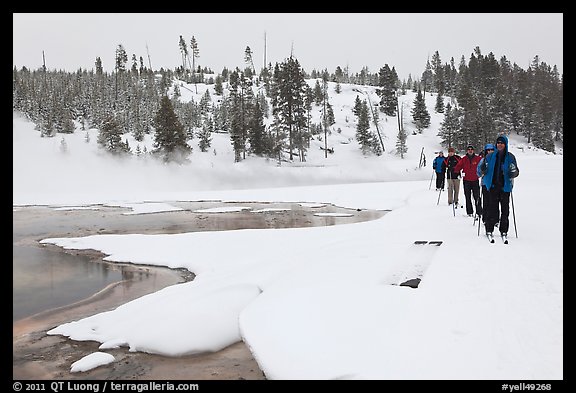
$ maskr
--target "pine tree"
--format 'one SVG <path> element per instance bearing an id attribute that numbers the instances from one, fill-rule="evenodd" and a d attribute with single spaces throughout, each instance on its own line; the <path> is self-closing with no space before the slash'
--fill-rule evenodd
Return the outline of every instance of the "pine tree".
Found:
<path id="1" fill-rule="evenodd" d="M 255 98 L 252 88 L 252 80 L 246 77 L 243 72 L 236 68 L 236 70 L 230 74 L 230 106 L 229 110 L 230 124 L 230 137 L 235 153 L 235 163 L 246 158 L 246 146 L 248 135 L 248 125 L 254 115 L 253 110 L 255 102 Z"/>
<path id="2" fill-rule="evenodd" d="M 252 52 L 249 46 L 247 46 L 245 50 L 245 56 L 244 58 L 245 62 L 249 67 L 248 69 L 251 71 L 247 72 L 247 77 L 251 78 L 254 75 L 256 75 L 256 71 L 254 66 Z"/>
<path id="3" fill-rule="evenodd" d="M 381 98 L 380 103 L 380 110 L 389 116 L 395 116 L 397 107 L 396 87 L 397 77 L 396 73 L 389 68 L 388 64 L 384 64 L 386 65 L 380 69 L 379 74 L 378 86 L 381 88 L 376 91 Z"/>
<path id="4" fill-rule="evenodd" d="M 438 95 L 443 96 L 445 93 L 445 85 L 444 68 L 442 65 L 440 56 L 438 51 L 436 51 L 432 57 L 432 64 L 433 78 L 434 88 Z M 442 102 L 441 111 L 435 111 L 442 114 L 444 107 Z M 437 103 L 437 108 L 441 108 L 438 102 Z"/>
<path id="5" fill-rule="evenodd" d="M 557 84 L 554 96 L 555 105 L 555 111 L 552 122 L 553 140 L 563 142 L 563 83 L 563 77 L 558 79 L 558 73 L 555 65 L 554 70 L 556 77 Z"/>
<path id="6" fill-rule="evenodd" d="M 382 153 L 382 145 L 379 140 L 375 133 L 371 132 L 370 135 L 370 144 L 372 151 L 375 155 L 380 156 Z"/>
<path id="7" fill-rule="evenodd" d="M 192 59 L 192 66 L 193 80 L 195 84 L 196 94 L 197 92 L 197 87 L 196 83 L 198 82 L 197 74 L 196 76 L 195 61 L 198 57 L 199 59 L 199 49 L 198 44 L 194 36 L 192 36 L 190 44 L 191 55 Z"/>
<path id="8" fill-rule="evenodd" d="M 126 52 L 123 46 L 119 44 L 116 50 L 115 63 L 115 90 L 114 107 L 116 110 L 118 98 L 118 92 L 121 87 L 119 87 L 119 80 L 123 77 L 124 73 L 126 70 L 125 66 L 128 59 Z M 121 79 L 120 83 L 122 83 Z"/>
<path id="9" fill-rule="evenodd" d="M 229 104 L 231 98 L 227 97 L 222 99 L 220 105 L 215 105 L 213 109 L 213 115 L 214 125 L 215 131 L 224 132 L 229 132 L 229 124 L 230 120 L 229 111 Z"/>
<path id="10" fill-rule="evenodd" d="M 138 64 L 137 59 L 135 54 L 133 54 L 132 57 L 132 65 L 131 70 L 132 74 L 136 77 L 138 76 Z"/>
<path id="11" fill-rule="evenodd" d="M 222 76 L 221 75 L 217 75 L 215 79 L 215 83 L 214 87 L 215 93 L 216 95 L 221 96 L 223 95 Z"/>
<path id="12" fill-rule="evenodd" d="M 296 147 L 299 151 L 299 156 L 302 158 L 306 149 L 303 143 L 305 139 L 304 134 L 306 131 L 306 108 L 305 101 L 307 84 L 304 78 L 304 72 L 301 68 L 297 59 L 290 57 L 284 62 L 276 67 L 274 71 L 274 94 L 272 95 L 273 113 L 275 120 L 275 126 L 281 128 L 277 134 L 279 136 L 285 133 L 288 135 L 288 144 L 290 159 L 292 162 Z"/>
<path id="13" fill-rule="evenodd" d="M 352 113 L 356 116 L 359 116 L 362 103 L 362 102 L 357 94 L 356 96 L 354 106 L 352 109 Z"/>
<path id="14" fill-rule="evenodd" d="M 317 105 L 322 105 L 323 99 L 324 99 L 324 95 L 318 79 L 316 79 L 315 85 L 313 91 L 314 101 L 316 104 Z"/>
<path id="15" fill-rule="evenodd" d="M 356 130 L 356 138 L 360 146 L 363 155 L 367 155 L 368 153 L 372 151 L 372 144 L 371 137 L 369 129 L 370 127 L 369 122 L 370 120 L 368 110 L 368 106 L 366 100 L 363 100 L 359 106 L 358 111 L 358 120 Z"/>
<path id="16" fill-rule="evenodd" d="M 430 115 L 428 111 L 420 89 L 418 89 L 417 95 L 414 101 L 414 105 L 412 110 L 412 114 L 414 122 L 419 133 L 421 133 L 423 129 L 428 127 L 430 124 Z"/>
<path id="17" fill-rule="evenodd" d="M 269 118 L 270 114 L 270 111 L 269 104 L 263 91 L 259 91 L 257 98 L 258 103 L 259 103 L 262 114 L 265 118 Z"/>
<path id="18" fill-rule="evenodd" d="M 122 147 L 123 152 L 127 153 L 131 153 L 131 149 L 129 144 L 128 139 L 125 139 L 125 140 Z"/>
<path id="19" fill-rule="evenodd" d="M 533 123 L 533 130 L 534 128 L 532 143 L 533 141 L 534 146 L 540 148 L 544 150 L 554 152 L 554 144 L 550 130 L 547 128 L 546 124 L 543 120 L 539 120 Z"/>
<path id="20" fill-rule="evenodd" d="M 335 81 L 338 86 L 344 79 L 344 74 L 340 66 L 337 66 L 334 75 L 334 83 Z M 339 93 L 338 90 L 337 93 Z"/>
<path id="21" fill-rule="evenodd" d="M 160 106 L 154 120 L 155 130 L 154 153 L 160 155 L 165 162 L 173 161 L 181 163 L 185 161 L 192 150 L 187 141 L 185 130 L 173 109 L 173 105 L 167 95 L 161 98 Z"/>
<path id="22" fill-rule="evenodd" d="M 205 92 L 201 98 L 199 103 L 200 107 L 201 115 L 205 115 L 209 111 L 210 107 L 210 104 L 212 101 L 209 89 L 206 89 Z"/>
<path id="23" fill-rule="evenodd" d="M 175 84 L 173 90 L 173 99 L 177 99 L 181 97 L 181 92 L 178 84 Z"/>
<path id="24" fill-rule="evenodd" d="M 324 134 L 324 144 L 325 156 L 327 159 L 328 149 L 328 129 L 330 114 L 331 107 L 328 101 L 329 97 L 328 92 L 328 77 L 327 73 L 324 73 L 322 78 L 323 82 L 322 88 L 323 90 L 322 97 L 323 95 L 323 107 L 321 116 Z M 332 114 L 333 117 L 333 111 Z"/>
<path id="25" fill-rule="evenodd" d="M 329 126 L 331 126 L 335 124 L 335 116 L 332 104 L 327 101 L 326 104 L 327 111 L 326 112 L 326 124 Z"/>
<path id="26" fill-rule="evenodd" d="M 212 136 L 211 136 L 214 129 L 214 123 L 211 116 L 208 116 L 205 120 L 200 132 L 198 134 L 199 142 L 198 140 L 198 145 L 201 151 L 206 153 L 211 146 Z"/>
<path id="27" fill-rule="evenodd" d="M 427 60 L 425 68 L 425 70 L 422 75 L 421 81 L 422 81 L 421 86 L 424 90 L 423 96 L 425 99 L 426 93 L 427 91 L 431 91 L 432 87 L 434 84 L 434 75 L 432 71 L 432 67 L 429 60 Z"/>
<path id="28" fill-rule="evenodd" d="M 452 109 L 451 105 L 447 103 L 444 119 L 440 127 L 439 131 L 437 135 L 442 139 L 442 143 L 445 147 L 449 147 L 454 146 L 457 140 L 459 140 L 458 136 L 460 128 L 459 112 L 457 108 Z"/>
<path id="29" fill-rule="evenodd" d="M 438 113 L 443 113 L 444 111 L 444 99 L 442 93 L 438 92 L 436 97 L 435 112 Z"/>
<path id="30" fill-rule="evenodd" d="M 181 53 L 182 59 L 182 77 L 186 78 L 186 64 L 188 60 L 188 50 L 186 42 L 180 34 L 179 41 L 179 45 Z"/>
<path id="31" fill-rule="evenodd" d="M 265 154 L 269 154 L 266 138 L 264 119 L 260 103 L 257 101 L 254 107 L 254 111 L 253 115 L 250 120 L 248 126 L 248 140 L 250 145 L 250 149 L 252 153 L 259 156 L 263 156 Z"/>
<path id="32" fill-rule="evenodd" d="M 404 158 L 404 154 L 406 154 L 408 150 L 408 148 L 406 144 L 407 136 L 406 132 L 402 127 L 398 132 L 397 136 L 396 147 L 396 154 L 400 155 L 401 158 Z"/>
<path id="33" fill-rule="evenodd" d="M 269 65 L 264 67 L 261 71 L 260 74 L 260 80 L 262 80 L 264 84 L 265 90 L 267 96 L 270 97 L 271 92 L 272 70 L 272 66 L 270 62 Z"/>
<path id="34" fill-rule="evenodd" d="M 97 140 L 98 145 L 102 147 L 108 151 L 113 153 L 118 154 L 125 152 L 125 146 L 122 140 L 123 133 L 119 123 L 115 117 L 110 115 L 104 122 L 100 128 Z"/>

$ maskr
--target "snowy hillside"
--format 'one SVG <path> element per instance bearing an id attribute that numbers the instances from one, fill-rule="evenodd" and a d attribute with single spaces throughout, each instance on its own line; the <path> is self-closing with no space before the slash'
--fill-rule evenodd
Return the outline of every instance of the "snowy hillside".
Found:
<path id="1" fill-rule="evenodd" d="M 427 93 L 426 102 L 431 118 L 431 125 L 420 134 L 412 135 L 415 128 L 410 115 L 416 93 L 410 91 L 399 97 L 406 132 L 408 150 L 403 159 L 398 156 L 395 148 L 398 130 L 397 118 L 380 114 L 379 126 L 385 150 L 382 156 L 363 156 L 355 137 L 357 120 L 352 111 L 356 96 L 369 95 L 372 103 L 380 101 L 374 87 L 341 84 L 341 94 L 336 94 L 334 83 L 329 82 L 329 101 L 333 107 L 336 123 L 330 127 L 331 132 L 328 138 L 328 147 L 335 150 L 325 158 L 324 141 L 313 140 L 307 154 L 307 162 L 284 162 L 280 165 L 274 160 L 248 155 L 246 159 L 234 164 L 234 154 L 228 133 L 212 133 L 212 147 L 206 152 L 199 151 L 197 137 L 190 142 L 194 150 L 189 157 L 191 163 L 183 165 L 159 163 L 149 157 L 134 156 L 129 159 L 112 158 L 97 147 L 98 130 L 77 131 L 73 134 L 59 134 L 53 138 L 40 138 L 38 132 L 15 112 L 14 118 L 13 137 L 14 165 L 18 172 L 14 179 L 13 204 L 45 203 L 99 202 L 102 198 L 116 200 L 138 198 L 162 199 L 169 193 L 189 190 L 238 189 L 257 187 L 278 187 L 300 185 L 369 182 L 400 180 L 425 180 L 431 177 L 431 163 L 436 151 L 441 150 L 437 134 L 444 115 L 434 113 L 435 97 Z M 199 101 L 208 88 L 213 101 L 219 98 L 214 92 L 214 85 L 188 85 L 181 83 L 181 99 Z M 129 133 L 122 140 L 127 140 L 133 152 L 137 149 L 152 151 L 153 135 L 147 135 L 142 143 L 137 143 Z M 530 149 L 523 137 L 510 136 L 511 151 Z M 319 122 L 321 109 L 318 105 L 313 107 L 313 121 Z M 428 163 L 426 167 L 418 168 L 422 150 Z M 40 162 L 51 161 L 48 167 L 41 168 L 36 160 L 40 157 Z M 371 132 L 377 131 L 371 122 Z M 316 80 L 308 80 L 312 87 Z M 32 183 L 23 179 L 32 179 Z"/>

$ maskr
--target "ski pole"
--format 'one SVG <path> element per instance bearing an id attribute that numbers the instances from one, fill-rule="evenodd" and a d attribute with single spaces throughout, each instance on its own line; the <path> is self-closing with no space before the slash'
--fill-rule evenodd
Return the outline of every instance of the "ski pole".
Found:
<path id="1" fill-rule="evenodd" d="M 477 214 L 478 216 L 478 236 L 480 235 L 480 231 L 481 219 L 483 217 Z M 480 208 L 482 208 L 482 193 L 482 186 L 480 187 L 479 204 Z M 482 210 L 482 215 L 484 215 L 486 213 Z"/>
<path id="2" fill-rule="evenodd" d="M 479 189 L 477 196 L 478 197 L 474 196 L 474 192 L 472 189 L 472 197 L 474 201 L 474 212 L 475 210 L 474 218 L 474 222 L 473 224 L 475 227 L 476 221 L 480 219 L 480 212 L 479 214 L 481 203 L 481 189 Z"/>
<path id="3" fill-rule="evenodd" d="M 432 173 L 432 175 L 429 186 L 429 191 L 431 188 L 431 186 L 434 175 L 435 170 L 433 170 Z"/>
<path id="4" fill-rule="evenodd" d="M 515 215 L 514 204 L 513 200 L 513 196 L 512 191 L 510 192 L 512 208 L 513 216 L 514 227 L 516 236 L 517 239 L 518 237 L 516 224 Z"/>
<path id="5" fill-rule="evenodd" d="M 455 218 L 455 203 L 456 203 L 454 199 L 454 196 L 453 198 L 452 208 L 453 210 L 453 215 Z M 454 191 L 453 194 L 454 195 Z"/>
<path id="6" fill-rule="evenodd" d="M 440 191 L 438 191 L 438 201 L 436 203 L 437 206 L 440 202 L 440 195 L 444 189 L 444 180 L 442 180 L 442 187 L 440 187 Z"/>

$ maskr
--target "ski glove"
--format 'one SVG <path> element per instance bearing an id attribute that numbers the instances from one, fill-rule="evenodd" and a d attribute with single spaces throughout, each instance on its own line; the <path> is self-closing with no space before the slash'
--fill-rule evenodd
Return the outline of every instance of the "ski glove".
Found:
<path id="1" fill-rule="evenodd" d="M 517 177 L 519 174 L 519 170 L 517 166 L 513 163 L 511 163 L 509 167 L 510 178 L 512 179 Z"/>

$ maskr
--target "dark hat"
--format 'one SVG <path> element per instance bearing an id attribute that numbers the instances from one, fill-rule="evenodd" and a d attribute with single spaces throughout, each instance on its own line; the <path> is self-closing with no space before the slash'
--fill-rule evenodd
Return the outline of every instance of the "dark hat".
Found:
<path id="1" fill-rule="evenodd" d="M 501 142 L 504 144 L 506 144 L 506 140 L 503 136 L 499 136 L 496 141 L 496 143 Z"/>
<path id="2" fill-rule="evenodd" d="M 448 148 L 448 152 L 455 152 L 455 149 L 453 147 L 449 147 L 451 148 Z"/>
<path id="3" fill-rule="evenodd" d="M 467 149 L 473 149 L 474 151 L 474 146 L 469 144 L 467 147 Z"/>

